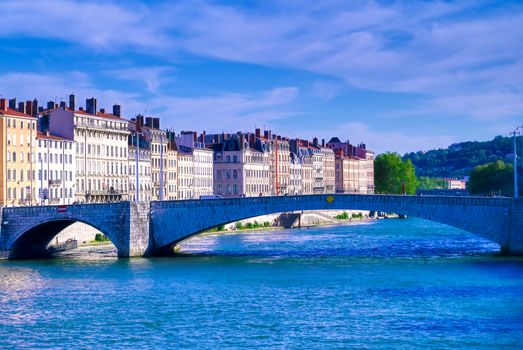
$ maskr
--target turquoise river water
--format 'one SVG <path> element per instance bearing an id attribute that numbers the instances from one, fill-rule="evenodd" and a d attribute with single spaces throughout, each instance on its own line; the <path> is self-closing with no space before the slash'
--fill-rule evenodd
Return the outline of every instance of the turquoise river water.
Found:
<path id="1" fill-rule="evenodd" d="M 181 244 L 180 249 L 187 257 L 117 260 L 112 257 L 92 255 L 28 261 L 0 261 L 0 349 L 47 348 L 112 348 L 141 349 L 158 348 L 217 349 L 240 348 L 299 349 L 523 349 L 523 258 L 499 257 L 497 245 L 459 230 L 417 219 L 375 221 L 358 224 L 294 230 L 279 230 L 196 237 Z"/>

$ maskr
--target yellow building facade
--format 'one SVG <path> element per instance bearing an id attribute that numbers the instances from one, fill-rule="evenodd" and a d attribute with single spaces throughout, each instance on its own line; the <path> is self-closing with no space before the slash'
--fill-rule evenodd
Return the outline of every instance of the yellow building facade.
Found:
<path id="1" fill-rule="evenodd" d="M 37 204 L 36 181 L 35 176 L 36 166 L 35 159 L 37 126 L 37 119 L 29 114 L 22 113 L 8 107 L 7 103 L 7 99 L 2 98 L 0 101 L 0 170 L 0 204 L 3 206 Z"/>

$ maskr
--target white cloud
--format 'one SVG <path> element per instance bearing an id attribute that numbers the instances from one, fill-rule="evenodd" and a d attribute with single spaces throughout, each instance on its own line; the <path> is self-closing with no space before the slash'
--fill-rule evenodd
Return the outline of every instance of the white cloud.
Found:
<path id="1" fill-rule="evenodd" d="M 162 118 L 163 125 L 167 127 L 173 127 L 178 130 L 199 128 L 214 132 L 244 130 L 251 129 L 256 125 L 261 126 L 265 124 L 269 125 L 272 121 L 299 113 L 289 110 L 288 105 L 298 97 L 299 91 L 296 87 L 281 87 L 258 93 L 227 93 L 213 96 L 181 97 L 163 96 L 148 101 L 154 113 Z"/>
<path id="2" fill-rule="evenodd" d="M 377 91 L 421 94 L 435 106 L 445 100 L 451 102 L 446 110 L 449 114 L 466 112 L 466 95 L 489 96 L 489 101 L 495 108 L 473 110 L 470 116 L 484 121 L 488 120 L 487 113 L 508 117 L 517 113 L 517 105 L 501 108 L 500 105 L 508 102 L 507 94 L 498 92 L 505 89 L 521 95 L 523 91 L 522 59 L 520 45 L 523 40 L 523 7 L 515 5 L 496 11 L 477 10 L 478 2 L 413 2 L 382 5 L 371 1 L 348 2 L 309 5 L 306 1 L 300 8 L 294 7 L 292 12 L 278 11 L 263 14 L 199 2 L 193 3 L 188 10 L 182 6 L 177 9 L 178 13 L 190 12 L 193 16 L 179 16 L 188 19 L 175 22 L 173 26 L 184 34 L 180 44 L 184 49 L 203 55 L 229 60 L 300 69 L 341 78 L 354 87 Z"/>
<path id="3" fill-rule="evenodd" d="M 56 39 L 72 42 L 100 50 L 115 50 L 126 46 L 130 48 L 137 47 L 151 49 L 161 49 L 168 38 L 161 32 L 156 22 L 152 20 L 153 16 L 146 6 L 128 2 L 125 7 L 105 2 L 90 2 L 59 0 L 37 1 L 18 0 L 14 1 L 9 0 L 0 2 L 2 10 L 2 26 L 0 26 L 0 36 L 21 36 Z"/>
<path id="4" fill-rule="evenodd" d="M 416 94 L 420 102 L 403 111 L 392 111 L 388 115 L 417 116 L 440 114 L 448 120 L 456 116 L 470 118 L 489 126 L 522 115 L 523 61 L 520 44 L 523 40 L 523 7 L 517 3 L 499 3 L 495 10 L 482 9 L 483 4 L 476 1 L 444 2 L 425 2 L 327 1 L 282 1 L 264 5 L 260 11 L 199 0 L 176 3 L 88 2 L 59 0 L 43 2 L 0 0 L 3 16 L 0 37 L 48 38 L 72 43 L 99 52 L 139 52 L 143 55 L 171 60 L 181 51 L 205 57 L 313 72 L 321 75 L 311 87 L 312 95 L 328 100 L 336 96 L 339 87 L 326 83 L 330 76 L 355 88 L 387 92 Z M 157 94 L 155 99 L 146 100 L 139 94 L 96 88 L 84 74 L 77 72 L 64 73 L 64 77 L 23 73 L 3 74 L 3 87 L 9 87 L 9 95 L 34 96 L 46 98 L 72 91 L 84 96 L 97 95 L 109 105 L 118 100 L 129 111 L 143 111 L 145 107 L 163 117 L 176 127 L 194 128 L 195 122 L 209 123 L 208 128 L 233 130 L 299 114 L 288 106 L 297 100 L 298 91 L 296 87 L 279 88 L 257 93 L 222 93 L 197 97 L 165 96 L 161 94 L 163 67 L 123 68 L 109 70 L 114 78 L 143 81 L 148 91 Z M 414 149 L 451 140 L 449 136 L 431 137 L 371 132 L 362 125 L 352 124 L 352 128 L 369 137 L 368 143 L 377 142 L 377 149 L 387 150 L 383 140 L 405 143 Z"/>
<path id="5" fill-rule="evenodd" d="M 44 74 L 13 72 L 0 75 L 0 81 L 2 81 L 2 88 L 0 88 L 0 93 L 9 98 L 18 97 L 18 101 L 25 99 L 29 99 L 38 98 L 40 106 L 46 106 L 48 100 L 52 100 L 58 102 L 62 101 L 67 101 L 68 94 L 73 93 L 77 96 L 77 102 L 78 106 L 84 106 L 85 98 L 96 97 L 100 108 L 106 107 L 108 111 L 115 102 L 123 105 L 123 111 L 124 115 L 128 116 L 127 112 L 136 111 L 143 111 L 145 107 L 145 101 L 141 100 L 139 95 L 135 93 L 131 93 L 108 89 L 99 89 L 94 86 L 87 75 L 81 72 L 75 71 L 58 74 Z"/>
<path id="6" fill-rule="evenodd" d="M 317 81 L 312 84 L 311 89 L 311 94 L 314 96 L 326 101 L 328 101 L 336 97 L 343 90 L 343 86 L 339 83 L 332 82 L 326 81 Z"/>
<path id="7" fill-rule="evenodd" d="M 310 131 L 304 130 L 299 134 L 311 139 L 314 137 L 325 138 L 326 143 L 332 136 L 337 136 L 343 141 L 348 139 L 352 144 L 366 143 L 369 148 L 377 153 L 390 152 L 397 152 L 401 154 L 419 150 L 427 150 L 440 147 L 445 147 L 457 141 L 455 137 L 447 135 L 435 135 L 431 134 L 427 135 L 392 131 L 378 131 L 364 123 L 358 122 L 350 122 L 336 125 L 332 128 L 321 130 Z"/>
<path id="8" fill-rule="evenodd" d="M 136 81 L 144 83 L 147 90 L 152 93 L 157 93 L 161 83 L 168 79 L 168 75 L 172 69 L 171 67 L 133 67 L 129 68 L 124 68 L 106 71 L 105 73 L 113 77 L 121 80 Z"/>
<path id="9" fill-rule="evenodd" d="M 301 2 L 283 2 L 273 4 L 270 11 L 253 11 L 196 0 L 180 3 L 151 4 L 127 3 L 125 7 L 117 3 L 56 0 L 43 2 L 23 1 L 1 1 L 4 21 L 0 31 L 0 36 L 24 36 L 59 39 L 101 50 L 126 50 L 172 58 L 181 50 L 221 59 L 301 69 L 338 77 L 359 88 L 392 92 L 424 93 L 429 96 L 503 87 L 523 89 L 523 74 L 513 74 L 508 81 L 499 79 L 499 74 L 504 75 L 521 67 L 521 53 L 519 45 L 523 38 L 523 7 L 510 4 L 499 11 L 472 11 L 481 4 L 468 1 L 455 3 L 437 2 L 400 2 L 386 5 L 371 1 L 342 2 L 328 1 L 319 3 Z M 147 88 L 155 90 L 155 81 L 150 81 Z M 479 76 L 485 84 L 477 85 Z"/>
<path id="10" fill-rule="evenodd" d="M 279 87 L 264 91 L 249 93 L 225 93 L 209 96 L 185 97 L 156 94 L 152 97 L 147 98 L 139 94 L 107 89 L 98 89 L 91 81 L 87 75 L 81 72 L 73 71 L 60 74 L 10 73 L 0 75 L 0 80 L 9 91 L 0 89 L 0 94 L 10 98 L 15 97 L 20 97 L 19 101 L 29 98 L 38 98 L 41 106 L 45 106 L 48 100 L 67 101 L 67 94 L 74 93 L 77 97 L 77 106 L 83 106 L 85 99 L 93 96 L 98 98 L 98 108 L 105 108 L 109 111 L 114 103 L 122 104 L 124 117 L 130 118 L 147 110 L 147 114 L 161 117 L 163 127 L 175 128 L 177 130 L 199 128 L 213 132 L 245 130 L 250 130 L 256 125 L 260 126 L 267 125 L 276 120 L 300 113 L 290 109 L 288 105 L 298 98 L 299 89 L 295 87 Z"/>

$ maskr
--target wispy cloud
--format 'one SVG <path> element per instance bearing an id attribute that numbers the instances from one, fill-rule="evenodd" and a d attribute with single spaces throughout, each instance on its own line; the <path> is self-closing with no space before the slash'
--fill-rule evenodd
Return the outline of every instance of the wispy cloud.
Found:
<path id="1" fill-rule="evenodd" d="M 457 141 L 455 136 L 448 135 L 416 134 L 399 131 L 379 131 L 364 123 L 358 122 L 350 122 L 336 125 L 335 127 L 322 130 L 309 131 L 305 130 L 301 131 L 301 134 L 312 139 L 314 137 L 325 137 L 327 142 L 331 136 L 338 136 L 343 140 L 349 140 L 352 144 L 365 143 L 374 151 L 379 153 L 386 152 L 397 152 L 402 154 L 416 150 L 427 150 L 435 148 L 445 147 Z"/>
<path id="2" fill-rule="evenodd" d="M 166 80 L 168 80 L 168 75 L 173 69 L 170 67 L 131 67 L 105 71 L 106 74 L 113 77 L 121 80 L 134 81 L 142 82 L 146 87 L 147 91 L 153 93 L 157 93 L 161 83 Z"/>
<path id="3" fill-rule="evenodd" d="M 24 35 L 30 37 L 54 38 L 104 50 L 145 51 L 149 54 L 172 58 L 181 50 L 221 59 L 302 69 L 338 77 L 355 87 L 380 91 L 422 93 L 432 96 L 501 86 L 522 89 L 523 74 L 513 75 L 509 81 L 501 81 L 498 75 L 521 68 L 521 53 L 518 48 L 523 39 L 523 6 L 516 4 L 508 4 L 499 11 L 471 13 L 479 3 L 467 1 L 455 3 L 433 2 L 400 2 L 387 5 L 372 1 L 306 3 L 273 5 L 273 11 L 257 12 L 198 0 L 175 4 L 151 4 L 129 3 L 124 7 L 116 3 L 84 2 L 56 0 L 47 2 L 19 1 L 2 1 L 4 23 L 0 29 L 0 36 Z M 485 85 L 478 87 L 477 80 L 480 76 Z M 290 6 L 293 11 L 283 11 Z"/>
<path id="4" fill-rule="evenodd" d="M 67 100 L 67 94 L 73 93 L 79 98 L 78 102 L 80 106 L 83 104 L 80 98 L 97 97 L 99 106 L 111 106 L 115 103 L 121 103 L 124 107 L 124 112 L 137 111 L 144 111 L 145 105 L 138 94 L 109 89 L 100 89 L 94 86 L 90 78 L 84 73 L 76 71 L 72 71 L 59 74 L 42 74 L 18 72 L 13 72 L 0 75 L 0 81 L 2 81 L 2 87 L 0 87 L 0 93 L 10 97 L 18 97 L 19 101 L 23 99 L 31 99 L 36 98 L 40 101 L 40 105 L 44 105 L 49 99 L 56 102 Z M 8 86 L 9 94 L 4 94 Z"/>
<path id="5" fill-rule="evenodd" d="M 380 115 L 403 115 L 403 120 L 437 114 L 449 121 L 457 116 L 484 125 L 486 131 L 502 120 L 505 125 L 523 114 L 523 57 L 520 45 L 523 40 L 523 5 L 516 1 L 399 1 L 395 2 L 326 0 L 321 2 L 299 1 L 253 2 L 248 6 L 201 0 L 178 2 L 129 2 L 58 0 L 39 2 L 20 0 L 0 0 L 3 15 L 0 38 L 42 38 L 69 43 L 83 53 L 101 55 L 117 55 L 120 60 L 139 53 L 141 64 L 131 61 L 128 66 L 108 65 L 100 70 L 113 79 L 143 82 L 143 91 L 125 92 L 98 87 L 87 73 L 67 68 L 67 79 L 53 74 L 35 74 L 27 72 L 7 72 L 2 75 L 4 90 L 9 88 L 9 95 L 38 96 L 60 96 L 69 91 L 87 95 L 98 94 L 101 100 L 120 99 L 130 112 L 148 110 L 159 114 L 175 127 L 193 128 L 196 120 L 215 129 L 235 129 L 303 115 L 298 106 L 299 94 L 304 91 L 327 102 L 343 92 L 345 88 L 388 93 L 389 99 L 396 94 L 415 96 L 410 104 L 384 111 Z M 204 59 L 253 64 L 309 74 L 306 83 L 275 83 L 270 87 L 242 89 L 220 88 L 207 91 L 206 86 L 192 87 L 192 96 L 180 96 L 165 77 L 170 75 L 169 63 L 186 54 Z M 394 140 L 397 145 L 401 142 L 422 148 L 431 142 L 440 144 L 451 139 L 449 135 L 431 136 L 430 142 L 423 136 L 407 136 L 394 132 L 372 132 L 362 124 L 349 126 L 381 145 L 384 139 Z M 335 125 L 337 121 L 326 117 L 325 121 Z M 149 62 L 147 58 L 158 59 L 160 63 Z"/>
<path id="6" fill-rule="evenodd" d="M 279 119 L 301 113 L 288 107 L 299 95 L 299 89 L 295 87 L 280 87 L 264 91 L 248 93 L 226 93 L 206 96 L 186 97 L 157 94 L 152 97 L 146 97 L 140 94 L 108 89 L 97 89 L 88 76 L 83 73 L 74 71 L 60 74 L 9 73 L 0 76 L 0 80 L 5 86 L 9 86 L 9 97 L 38 98 L 43 105 L 50 98 L 57 102 L 68 99 L 66 94 L 73 93 L 77 96 L 79 105 L 83 104 L 83 98 L 96 96 L 100 107 L 109 107 L 116 103 L 122 104 L 124 108 L 124 116 L 129 118 L 139 113 L 148 113 L 162 118 L 163 127 L 181 129 L 204 129 L 218 131 L 226 130 L 232 132 L 240 129 L 249 130 L 255 126 L 268 125 Z"/>
<path id="7" fill-rule="evenodd" d="M 116 50 L 127 46 L 127 49 L 135 47 L 154 49 L 161 49 L 168 39 L 157 24 L 158 22 L 153 21 L 154 16 L 145 5 L 127 2 L 125 7 L 115 3 L 105 2 L 92 2 L 57 0 L 41 1 L 14 0 L 0 1 L 2 12 L 2 26 L 0 26 L 0 37 L 10 36 L 55 39 L 67 41 L 101 50 Z"/>
<path id="8" fill-rule="evenodd" d="M 251 129 L 256 125 L 260 126 L 291 115 L 296 115 L 300 113 L 289 109 L 288 105 L 298 97 L 299 91 L 296 87 L 281 87 L 266 91 L 254 93 L 229 93 L 210 96 L 189 97 L 169 96 L 158 97 L 149 101 L 150 105 L 168 126 L 178 129 L 204 128 L 216 131 L 233 131 Z"/>

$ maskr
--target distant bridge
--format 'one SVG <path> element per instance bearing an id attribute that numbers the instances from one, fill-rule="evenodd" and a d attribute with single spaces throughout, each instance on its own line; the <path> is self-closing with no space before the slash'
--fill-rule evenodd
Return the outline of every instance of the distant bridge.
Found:
<path id="1" fill-rule="evenodd" d="M 0 251 L 6 252 L 9 257 L 34 257 L 44 253 L 47 245 L 55 235 L 74 222 L 81 222 L 96 228 L 108 237 L 116 247 L 120 257 L 155 255 L 167 251 L 181 241 L 215 226 L 261 215 L 302 210 L 365 210 L 403 214 L 449 225 L 470 232 L 499 244 L 503 252 L 509 254 L 523 254 L 523 202 L 509 198 L 422 196 L 325 194 L 315 195 L 196 200 L 139 202 L 122 202 L 102 204 L 83 204 L 64 206 L 43 206 L 3 208 L 1 215 L 0 238 Z"/>

